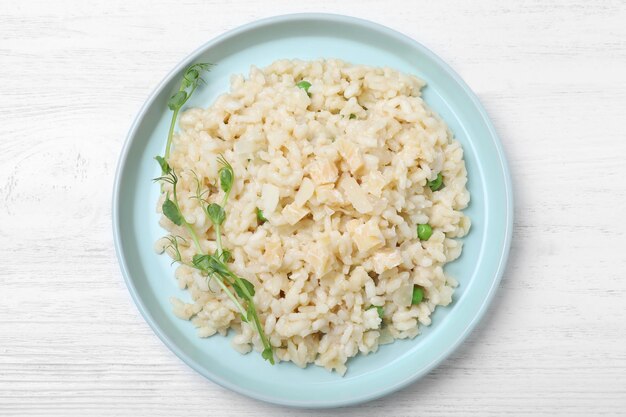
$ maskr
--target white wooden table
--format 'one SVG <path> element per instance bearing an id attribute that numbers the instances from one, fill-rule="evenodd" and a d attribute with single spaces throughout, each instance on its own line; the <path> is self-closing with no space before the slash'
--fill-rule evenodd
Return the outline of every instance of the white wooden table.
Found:
<path id="1" fill-rule="evenodd" d="M 626 90 L 626 2 L 622 1 L 432 1 L 413 4 L 407 0 L 277 1 L 176 0 L 25 1 L 0 3 L 0 415 L 203 416 L 406 416 L 481 415 L 596 416 L 626 414 Z M 177 62 L 202 43 L 224 31 L 258 18 L 299 11 L 324 11 L 355 15 L 386 24 L 411 36 L 432 49 L 454 67 L 481 98 L 499 132 L 510 161 L 516 193 L 515 230 L 509 264 L 496 299 L 483 322 L 462 347 L 429 376 L 393 396 L 357 407 L 330 411 L 290 410 L 247 399 L 209 382 L 182 363 L 155 336 L 134 307 L 118 268 L 112 243 L 110 203 L 113 177 L 119 152 L 132 119 L 152 89 Z"/>

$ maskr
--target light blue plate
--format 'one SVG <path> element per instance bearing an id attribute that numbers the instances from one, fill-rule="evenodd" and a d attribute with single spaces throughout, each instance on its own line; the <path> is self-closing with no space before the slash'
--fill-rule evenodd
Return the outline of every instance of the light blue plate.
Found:
<path id="1" fill-rule="evenodd" d="M 311 407 L 345 406 L 377 398 L 401 388 L 423 376 L 452 352 L 467 336 L 482 316 L 495 292 L 506 262 L 511 239 L 513 208 L 510 176 L 501 146 L 491 123 L 476 97 L 454 71 L 426 48 L 406 36 L 374 23 L 344 16 L 320 14 L 299 14 L 276 17 L 255 22 L 231 31 L 205 44 L 180 63 L 159 85 L 141 109 L 131 128 L 120 158 L 113 194 L 113 224 L 116 249 L 123 274 L 131 294 L 142 314 L 158 336 L 175 354 L 198 372 L 220 385 L 257 399 L 290 406 Z M 425 101 L 444 118 L 464 148 L 471 195 L 471 206 L 466 211 L 473 223 L 471 233 L 466 237 L 463 255 L 458 261 L 447 266 L 447 271 L 461 282 L 449 307 L 435 310 L 432 325 L 416 338 L 383 346 L 377 353 L 350 359 L 348 372 L 343 378 L 315 366 L 303 370 L 287 362 L 272 367 L 257 353 L 242 356 L 230 347 L 228 338 L 217 335 L 207 339 L 198 339 L 192 324 L 174 317 L 168 299 L 174 295 L 188 300 L 188 295 L 178 289 L 167 257 L 154 254 L 153 242 L 165 233 L 158 225 L 158 217 L 155 211 L 158 189 L 150 180 L 160 174 L 154 156 L 163 153 L 171 113 L 165 103 L 177 87 L 185 68 L 193 62 L 211 62 L 217 64 L 206 77 L 208 85 L 194 93 L 189 106 L 209 106 L 219 94 L 228 90 L 231 73 L 248 73 L 250 65 L 265 66 L 278 59 L 315 59 L 337 57 L 355 64 L 392 67 L 403 72 L 416 74 L 429 84 L 424 90 Z"/>

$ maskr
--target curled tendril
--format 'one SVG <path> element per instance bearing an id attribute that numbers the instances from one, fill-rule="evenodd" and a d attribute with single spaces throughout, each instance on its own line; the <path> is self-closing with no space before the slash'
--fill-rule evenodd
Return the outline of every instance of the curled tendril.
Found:
<path id="1" fill-rule="evenodd" d="M 200 203 L 204 203 L 205 205 L 209 204 L 208 200 L 204 197 L 209 193 L 209 189 L 208 188 L 203 191 L 202 188 L 202 183 L 195 171 L 191 170 L 192 175 L 193 174 L 196 184 L 196 186 L 195 195 L 190 198 L 195 199 L 197 199 Z"/>
<path id="2" fill-rule="evenodd" d="M 176 235 L 169 235 L 165 237 L 170 243 L 164 248 L 166 251 L 171 250 L 173 253 L 173 257 L 172 255 L 173 260 L 171 264 L 173 264 L 177 262 L 182 263 L 182 257 L 179 249 L 179 245 L 178 241 L 179 239 L 183 242 L 187 243 L 187 240 L 180 236 Z"/>
<path id="3" fill-rule="evenodd" d="M 170 184 L 175 187 L 178 181 L 178 177 L 175 172 L 174 169 L 170 169 L 169 173 L 153 179 L 154 182 L 165 182 Z"/>

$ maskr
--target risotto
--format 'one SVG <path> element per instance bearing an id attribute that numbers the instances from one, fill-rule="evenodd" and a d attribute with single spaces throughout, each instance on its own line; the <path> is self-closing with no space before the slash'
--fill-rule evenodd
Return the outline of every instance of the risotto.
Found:
<path id="1" fill-rule="evenodd" d="M 223 193 L 217 185 L 220 155 L 232 165 L 235 176 L 221 239 L 232 255 L 231 270 L 255 285 L 254 301 L 260 321 L 278 361 L 290 361 L 301 367 L 313 363 L 344 375 L 349 357 L 375 352 L 380 345 L 419 335 L 421 326 L 429 326 L 434 308 L 450 304 L 457 282 L 444 272 L 443 266 L 461 255 L 461 238 L 469 231 L 470 221 L 461 211 L 468 206 L 467 175 L 461 147 L 443 121 L 426 104 L 421 96 L 424 81 L 391 69 L 348 64 L 339 60 L 300 61 L 280 60 L 264 69 L 251 68 L 249 76 L 233 75 L 229 93 L 221 95 L 209 109 L 190 108 L 180 116 L 180 132 L 175 135 L 168 163 L 178 174 L 179 209 L 200 237 L 200 246 L 209 253 L 217 249 L 215 230 L 196 196 L 198 182 L 208 188 L 207 202 L 221 201 Z M 258 333 L 252 324 L 242 321 L 233 302 L 216 283 L 188 265 L 179 265 L 175 274 L 180 288 L 189 290 L 189 300 L 172 299 L 174 312 L 180 319 L 191 320 L 200 338 L 234 331 L 232 346 L 241 353 L 264 350 Z M 160 224 L 173 234 L 188 238 L 187 230 L 162 215 Z M 191 259 L 196 251 L 188 239 L 179 245 L 181 259 Z M 165 239 L 157 241 L 157 250 L 173 254 Z M 159 212 L 169 190 L 164 186 L 159 203 Z"/>

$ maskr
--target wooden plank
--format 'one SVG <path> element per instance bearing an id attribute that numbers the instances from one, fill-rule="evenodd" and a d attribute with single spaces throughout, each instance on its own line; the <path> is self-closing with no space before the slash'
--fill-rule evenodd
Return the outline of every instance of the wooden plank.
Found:
<path id="1" fill-rule="evenodd" d="M 2 151 L 0 157 L 0 235 L 4 246 L 0 252 L 0 415 L 94 416 L 181 415 L 258 416 L 344 415 L 349 416 L 499 416 L 503 415 L 570 416 L 623 415 L 626 404 L 626 255 L 626 223 L 622 219 L 626 202 L 626 140 L 624 114 L 626 107 L 626 1 L 446 1 L 411 3 L 402 0 L 318 2 L 278 0 L 273 2 L 206 0 L 109 1 L 29 0 L 0 6 L 0 118 Z M 386 24 L 419 40 L 451 64 L 480 96 L 501 137 L 513 172 L 516 196 L 516 223 L 511 258 L 499 293 L 485 320 L 457 352 L 423 380 L 392 396 L 362 406 L 330 411 L 291 410 L 260 403 L 222 389 L 193 372 L 163 346 L 137 312 L 122 281 L 112 244 L 110 198 L 118 154 L 130 123 L 150 91 L 181 58 L 211 37 L 256 18 L 299 11 L 326 11 L 356 15 Z"/>

